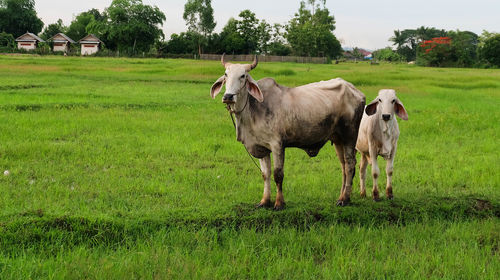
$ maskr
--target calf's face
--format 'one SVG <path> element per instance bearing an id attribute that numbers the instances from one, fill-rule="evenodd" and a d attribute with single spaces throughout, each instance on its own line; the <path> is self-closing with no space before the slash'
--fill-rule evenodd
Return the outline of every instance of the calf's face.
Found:
<path id="1" fill-rule="evenodd" d="M 408 120 L 408 115 L 401 101 L 397 98 L 395 90 L 391 89 L 383 89 L 380 90 L 376 99 L 366 106 L 365 111 L 368 116 L 373 115 L 379 111 L 380 119 L 386 122 L 394 118 L 394 115 L 398 115 L 402 120 Z"/>

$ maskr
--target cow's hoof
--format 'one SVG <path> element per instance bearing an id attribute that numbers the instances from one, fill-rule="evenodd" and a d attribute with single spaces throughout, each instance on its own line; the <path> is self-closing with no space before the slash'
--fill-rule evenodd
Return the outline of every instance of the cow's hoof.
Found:
<path id="1" fill-rule="evenodd" d="M 387 199 L 392 201 L 393 199 L 394 201 L 394 197 L 391 195 L 392 196 L 387 196 Z"/>
<path id="2" fill-rule="evenodd" d="M 375 202 L 379 202 L 382 200 L 378 197 L 374 197 L 373 200 Z"/>
<path id="3" fill-rule="evenodd" d="M 338 206 L 342 206 L 340 207 L 346 206 L 350 204 L 350 201 L 348 200 L 338 200 L 336 204 Z"/>
<path id="4" fill-rule="evenodd" d="M 279 204 L 281 205 L 274 205 L 274 206 L 273 210 L 276 211 L 280 211 L 284 209 L 285 207 L 285 205 L 283 204 Z"/>
<path id="5" fill-rule="evenodd" d="M 361 192 L 360 195 L 361 198 L 366 198 L 366 192 Z"/>
<path id="6" fill-rule="evenodd" d="M 269 201 L 263 201 L 259 202 L 259 203 L 255 205 L 255 208 L 270 208 L 272 205 L 273 204 Z"/>

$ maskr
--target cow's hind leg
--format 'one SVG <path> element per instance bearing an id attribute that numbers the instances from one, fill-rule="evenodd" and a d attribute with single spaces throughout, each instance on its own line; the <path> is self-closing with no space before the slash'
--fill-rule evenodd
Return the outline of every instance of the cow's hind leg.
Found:
<path id="1" fill-rule="evenodd" d="M 344 158 L 345 166 L 344 164 L 345 175 L 345 179 L 344 196 L 345 200 L 344 201 L 348 204 L 350 201 L 350 196 L 352 191 L 352 187 L 353 179 L 355 175 L 356 161 L 356 159 L 355 154 L 356 156 L 355 144 L 345 144 L 344 147 Z"/>
<path id="2" fill-rule="evenodd" d="M 270 155 L 268 155 L 260 160 L 259 159 L 261 168 L 263 180 L 264 180 L 264 190 L 262 199 L 259 204 L 258 203 L 256 207 L 270 207 L 271 205 L 271 189 L 270 185 L 271 169 L 271 162 Z"/>
<path id="3" fill-rule="evenodd" d="M 284 161 L 285 153 L 284 148 L 280 147 L 279 149 L 275 150 L 272 151 L 274 160 L 274 178 L 276 185 L 277 189 L 276 202 L 275 200 L 274 210 L 281 210 L 285 207 L 285 203 L 282 191 L 282 186 L 284 175 L 283 166 L 284 168 Z"/>
<path id="4" fill-rule="evenodd" d="M 361 153 L 360 164 L 360 196 L 364 198 L 365 196 L 366 198 L 366 171 L 368 163 L 368 158 L 367 154 L 363 153 Z"/>
<path id="5" fill-rule="evenodd" d="M 342 206 L 347 204 L 348 202 L 345 197 L 345 188 L 346 180 L 345 163 L 344 148 L 342 144 L 339 144 L 335 143 L 335 149 L 339 160 L 341 164 L 342 174 L 342 186 L 341 190 L 340 195 L 337 201 L 337 205 L 338 205 Z"/>

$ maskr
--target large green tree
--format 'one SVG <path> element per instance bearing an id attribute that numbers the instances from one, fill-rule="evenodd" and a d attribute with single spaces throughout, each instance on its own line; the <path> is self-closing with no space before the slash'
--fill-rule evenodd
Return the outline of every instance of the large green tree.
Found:
<path id="1" fill-rule="evenodd" d="M 240 35 L 245 43 L 243 53 L 252 53 L 256 51 L 259 47 L 259 37 L 262 35 L 261 32 L 265 32 L 266 30 L 264 21 L 264 26 L 260 26 L 259 20 L 254 13 L 247 9 L 240 12 L 239 16 L 241 19 L 237 21 L 237 30 Z"/>
<path id="2" fill-rule="evenodd" d="M 263 54 L 269 52 L 270 43 L 272 42 L 272 27 L 264 20 L 259 20 L 254 13 L 249 10 L 242 10 L 239 15 L 239 19 L 230 18 L 220 34 L 217 36 L 212 36 L 210 43 L 217 46 L 215 52 L 219 53 L 226 52 L 224 53 L 243 54 L 259 53 Z"/>
<path id="3" fill-rule="evenodd" d="M 42 29 L 44 24 L 40 18 L 38 18 L 35 8 L 35 0 L 0 0 L 0 32 L 5 32 L 11 34 L 15 37 L 17 37 L 27 32 L 31 32 L 37 35 Z"/>
<path id="4" fill-rule="evenodd" d="M 202 45 L 206 44 L 208 37 L 213 31 L 216 25 L 213 15 L 213 9 L 211 5 L 211 0 L 188 0 L 184 6 L 184 10 L 183 17 L 186 22 L 188 26 L 188 32 L 193 33 L 197 33 L 203 36 L 194 36 L 197 40 L 198 49 L 198 53 L 201 54 L 202 52 Z"/>
<path id="5" fill-rule="evenodd" d="M 437 36 L 432 38 L 425 37 L 425 40 L 420 41 L 417 53 L 417 63 L 424 66 L 457 67 L 470 67 L 477 63 L 477 48 L 479 40 L 478 35 L 472 32 L 456 30 L 457 31 L 448 31 L 445 36 L 440 36 L 442 32 L 431 33 L 426 36 Z"/>
<path id="6" fill-rule="evenodd" d="M 436 37 L 440 37 L 447 36 L 447 32 L 442 29 L 440 30 L 432 27 L 430 28 L 423 26 L 416 29 L 406 29 L 402 31 L 398 30 L 394 30 L 394 36 L 389 39 L 396 47 L 397 53 L 402 56 L 408 61 L 414 61 L 416 58 L 417 52 L 419 45 L 424 41 L 429 40 Z"/>
<path id="7" fill-rule="evenodd" d="M 333 58 L 338 57 L 341 53 L 341 47 L 339 42 L 333 33 L 335 29 L 335 21 L 333 16 L 325 6 L 325 1 L 308 0 L 308 5 L 303 1 L 301 1 L 299 9 L 295 16 L 291 19 L 286 27 L 287 32 L 286 37 L 292 49 L 294 54 L 302 56 L 327 56 Z M 322 7 L 318 2 L 322 2 Z"/>
<path id="8" fill-rule="evenodd" d="M 493 65 L 497 67 L 500 67 L 500 34 L 491 34 L 485 39 L 483 41 L 479 50 L 479 54 L 481 58 L 482 59 Z"/>
<path id="9" fill-rule="evenodd" d="M 287 42 L 284 36 L 285 32 L 284 27 L 280 24 L 274 24 L 272 28 L 272 30 L 270 34 L 271 38 L 270 42 L 267 47 L 268 51 L 268 53 L 272 55 L 285 56 L 289 55 L 292 51 L 289 45 L 287 45 Z"/>
<path id="10" fill-rule="evenodd" d="M 164 13 L 156 6 L 144 5 L 141 0 L 113 0 L 110 6 L 106 8 L 104 14 L 105 20 L 100 21 L 96 20 L 90 23 L 86 30 L 99 36 L 107 42 L 112 42 L 116 45 L 107 44 L 108 48 L 131 54 L 149 51 L 154 44 L 165 37 L 160 27 L 166 18 Z"/>
<path id="11" fill-rule="evenodd" d="M 67 35 L 74 40 L 77 41 L 81 39 L 90 33 L 89 30 L 87 30 L 90 24 L 96 21 L 104 22 L 106 20 L 105 16 L 100 13 L 98 9 L 91 9 L 91 10 L 78 14 L 70 24 L 67 29 L 66 34 Z"/>
<path id="12" fill-rule="evenodd" d="M 187 23 L 188 27 L 188 31 L 202 33 L 205 37 L 212 33 L 216 25 L 213 15 L 213 9 L 211 5 L 211 0 L 188 0 L 184 7 L 184 11 L 183 18 Z"/>
<path id="13" fill-rule="evenodd" d="M 66 25 L 65 27 L 61 19 L 58 19 L 58 20 L 56 23 L 50 24 L 44 28 L 44 29 L 40 37 L 45 40 L 47 40 L 59 33 L 65 33 L 67 29 Z"/>
<path id="14" fill-rule="evenodd" d="M 224 27 L 220 35 L 221 46 L 218 52 L 223 53 L 240 54 L 245 52 L 246 44 L 245 40 L 241 35 L 238 30 L 238 20 L 234 19 L 235 18 L 230 18 L 227 23 Z"/>
<path id="15" fill-rule="evenodd" d="M 177 54 L 194 54 L 198 52 L 198 44 L 201 34 L 194 32 L 187 31 L 189 32 L 183 32 L 179 34 L 172 34 L 170 39 L 167 44 L 167 48 L 166 49 L 168 53 Z"/>
<path id="16" fill-rule="evenodd" d="M 471 31 L 463 31 L 457 30 L 455 31 L 449 31 L 448 35 L 452 40 L 451 49 L 452 47 L 452 56 L 450 59 L 455 62 L 455 66 L 462 67 L 469 67 L 473 65 L 477 60 L 477 48 L 479 41 L 479 36 Z"/>

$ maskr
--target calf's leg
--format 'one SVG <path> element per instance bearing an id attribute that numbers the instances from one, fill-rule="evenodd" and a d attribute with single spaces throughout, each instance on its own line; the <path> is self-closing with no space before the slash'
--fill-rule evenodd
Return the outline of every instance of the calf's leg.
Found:
<path id="1" fill-rule="evenodd" d="M 378 201 L 380 200 L 378 186 L 378 178 L 380 174 L 380 170 L 378 166 L 377 157 L 377 153 L 375 149 L 371 147 L 370 148 L 370 159 L 372 166 L 371 171 L 373 179 L 373 192 L 372 190 L 373 195 L 373 199 L 374 201 Z"/>
<path id="2" fill-rule="evenodd" d="M 361 153 L 360 166 L 360 196 L 362 197 L 366 197 L 366 171 L 368 163 L 368 159 L 366 154 L 365 153 Z"/>
<path id="3" fill-rule="evenodd" d="M 391 200 L 393 199 L 392 186 L 393 165 L 394 158 L 392 156 L 388 161 L 387 159 L 386 170 L 387 181 L 386 186 L 386 194 L 387 198 Z"/>
<path id="4" fill-rule="evenodd" d="M 393 199 L 392 184 L 392 179 L 394 163 L 394 160 L 397 148 L 397 143 L 398 142 L 394 143 L 394 147 L 391 153 L 390 158 L 391 159 L 387 160 L 386 171 L 387 177 L 386 190 L 386 194 L 387 198 L 391 200 Z"/>
<path id="5" fill-rule="evenodd" d="M 267 156 L 259 160 L 261 168 L 262 175 L 264 182 L 264 190 L 262 199 L 259 204 L 258 203 L 256 207 L 267 207 L 271 206 L 271 190 L 270 186 L 271 172 L 271 162 L 270 155 L 267 155 Z"/>

